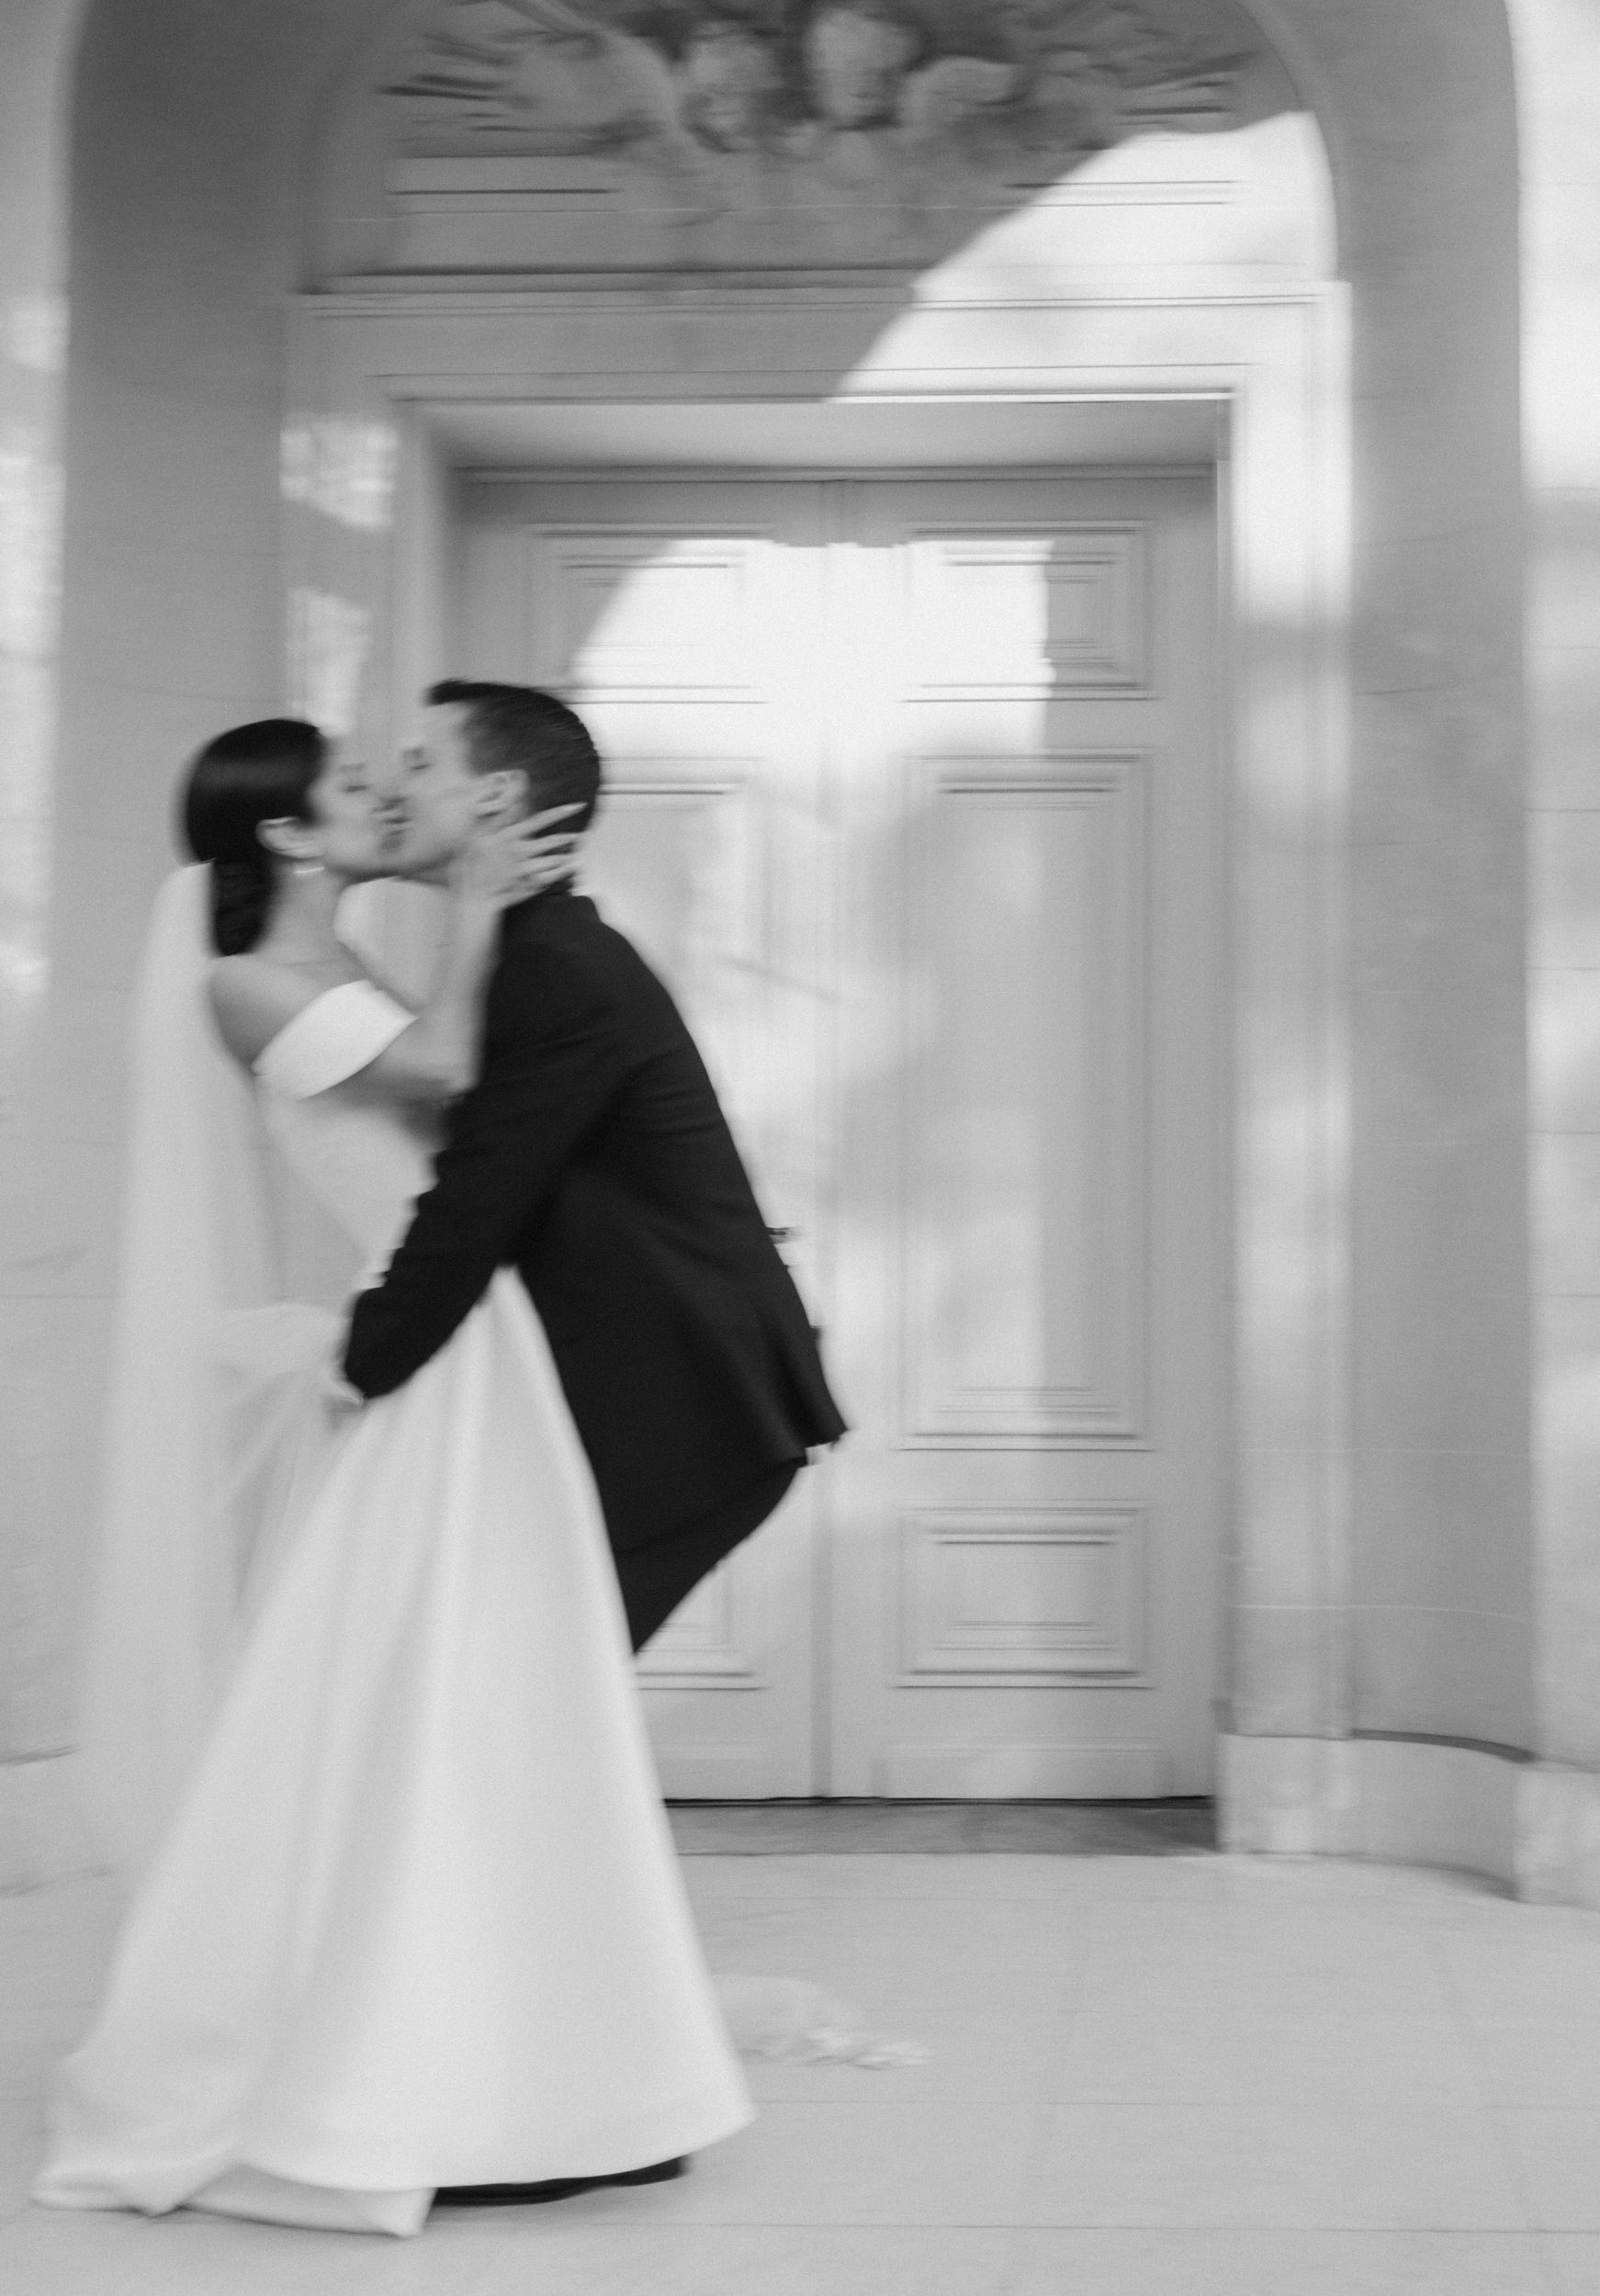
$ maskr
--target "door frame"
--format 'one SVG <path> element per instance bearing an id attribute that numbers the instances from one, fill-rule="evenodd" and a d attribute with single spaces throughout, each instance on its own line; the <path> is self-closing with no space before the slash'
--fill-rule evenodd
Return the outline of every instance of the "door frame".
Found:
<path id="1" fill-rule="evenodd" d="M 1222 414 L 1218 464 L 1223 789 L 1229 851 L 1231 1245 L 1234 1397 L 1224 1557 L 1226 1628 L 1218 1722 L 1223 1735 L 1335 1739 L 1349 1733 L 1351 1534 L 1348 1495 L 1349 1070 L 1343 881 L 1349 805 L 1350 388 L 1348 292 L 1336 281 L 1277 290 L 1009 303 L 1003 334 L 1014 355 L 997 365 L 997 300 L 975 291 L 915 305 L 873 283 L 805 287 L 677 282 L 668 301 L 657 287 L 553 285 L 501 291 L 384 290 L 301 297 L 291 309 L 287 431 L 310 479 L 285 489 L 284 589 L 289 707 L 326 716 L 327 650 L 308 630 L 344 632 L 343 685 L 365 738 L 387 745 L 415 688 L 448 670 L 444 602 L 450 580 L 450 476 L 438 421 L 462 403 L 604 405 L 619 418 L 659 407 L 936 402 L 989 422 L 1009 404 L 1059 408 L 1066 469 L 1075 405 L 1159 411 L 1176 401 L 1211 400 Z M 390 484 L 347 498 L 314 477 L 362 445 Z M 772 344 L 801 314 L 805 355 L 774 370 Z"/>

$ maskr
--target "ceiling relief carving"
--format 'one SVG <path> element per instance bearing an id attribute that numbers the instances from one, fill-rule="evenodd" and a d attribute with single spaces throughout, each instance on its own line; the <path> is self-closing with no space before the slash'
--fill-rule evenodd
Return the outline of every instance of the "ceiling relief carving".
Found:
<path id="1" fill-rule="evenodd" d="M 1234 0 L 434 0 L 408 12 L 370 96 L 381 111 L 392 222 L 384 267 L 506 268 L 674 262 L 876 262 L 919 259 L 955 241 L 985 212 L 1007 209 L 1132 138 L 1224 131 L 1296 107 L 1281 68 Z"/>

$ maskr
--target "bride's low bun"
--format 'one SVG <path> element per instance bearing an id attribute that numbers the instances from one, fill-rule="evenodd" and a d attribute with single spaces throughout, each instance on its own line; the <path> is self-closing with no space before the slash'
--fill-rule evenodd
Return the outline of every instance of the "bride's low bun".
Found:
<path id="1" fill-rule="evenodd" d="M 272 861 L 258 834 L 264 822 L 287 818 L 311 819 L 310 790 L 323 770 L 327 753 L 326 738 L 315 726 L 296 719 L 274 718 L 238 726 L 214 738 L 195 758 L 185 783 L 182 810 L 185 842 L 195 860 L 210 864 L 212 941 L 220 955 L 240 954 L 254 947 L 265 929 L 276 887 Z"/>
<path id="2" fill-rule="evenodd" d="M 272 898 L 273 884 L 271 869 L 264 855 L 259 863 L 253 861 L 218 861 L 211 862 L 211 937 L 218 954 L 230 955 L 249 951 L 262 937 Z"/>

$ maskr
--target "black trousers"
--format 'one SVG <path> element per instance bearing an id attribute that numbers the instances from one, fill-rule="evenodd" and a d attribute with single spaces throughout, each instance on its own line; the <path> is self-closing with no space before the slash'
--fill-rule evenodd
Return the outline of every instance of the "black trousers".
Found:
<path id="1" fill-rule="evenodd" d="M 711 1569 L 772 1514 L 806 1461 L 797 1458 L 769 1470 L 760 1480 L 691 1525 L 653 1544 L 614 1556 L 635 1651 L 642 1648 Z"/>

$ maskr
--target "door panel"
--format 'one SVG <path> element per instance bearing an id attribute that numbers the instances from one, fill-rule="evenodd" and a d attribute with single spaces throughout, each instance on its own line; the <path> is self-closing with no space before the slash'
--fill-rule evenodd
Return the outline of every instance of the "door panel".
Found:
<path id="1" fill-rule="evenodd" d="M 837 743 L 845 883 L 841 1045 L 839 1372 L 861 1427 L 835 1478 L 830 1640 L 835 1791 L 858 1794 L 1138 1795 L 1203 1791 L 1209 1784 L 1223 1409 L 1221 1184 L 1209 499 L 1193 482 L 996 478 L 862 485 L 854 506 L 857 625 L 885 668 L 856 737 Z"/>
<path id="2" fill-rule="evenodd" d="M 466 636 L 474 674 L 529 678 L 567 692 L 595 727 L 610 789 L 589 862 L 590 886 L 671 983 L 706 1052 L 765 1207 L 819 1321 L 852 1436 L 668 1626 L 639 1663 L 664 1783 L 675 1794 L 1150 1795 L 1208 1785 L 1223 1401 L 1219 905 L 1212 732 L 1210 490 L 1200 482 L 993 476 L 962 479 L 499 481 L 468 491 Z"/>
<path id="3" fill-rule="evenodd" d="M 906 1281 L 900 1347 L 908 1376 L 901 1428 L 906 1438 L 1033 1442 L 1078 1435 L 1138 1435 L 1144 1417 L 1143 963 L 1143 759 L 1075 755 L 913 760 L 904 992 L 908 1010 L 900 1198 Z"/>

